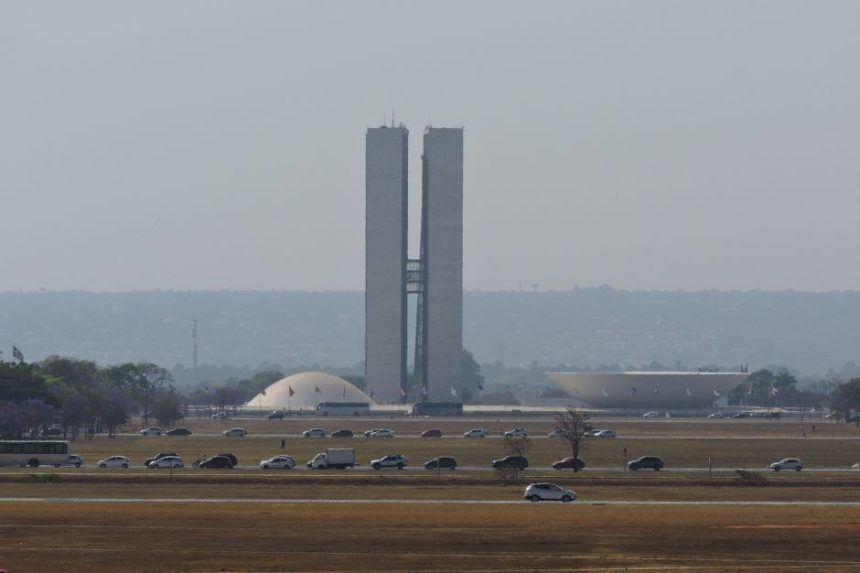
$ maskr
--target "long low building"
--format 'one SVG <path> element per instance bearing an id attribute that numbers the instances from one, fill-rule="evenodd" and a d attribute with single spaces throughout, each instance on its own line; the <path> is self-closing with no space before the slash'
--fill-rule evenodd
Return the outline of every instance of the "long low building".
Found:
<path id="1" fill-rule="evenodd" d="M 574 399 L 596 408 L 650 409 L 659 410 L 666 409 L 707 408 L 723 398 L 746 379 L 749 373 L 723 372 L 625 372 L 603 373 L 561 372 L 545 372 L 551 379 Z"/>

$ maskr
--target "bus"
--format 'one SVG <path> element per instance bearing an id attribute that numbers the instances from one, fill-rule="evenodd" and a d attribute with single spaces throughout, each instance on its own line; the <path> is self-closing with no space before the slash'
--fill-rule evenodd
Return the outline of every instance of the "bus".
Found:
<path id="1" fill-rule="evenodd" d="M 69 442 L 61 440 L 0 440 L 0 466 L 23 466 L 37 467 L 41 465 L 51 465 L 58 466 L 76 463 L 69 454 Z"/>
<path id="2" fill-rule="evenodd" d="M 316 409 L 317 413 L 323 416 L 327 416 L 331 415 L 335 416 L 339 415 L 356 416 L 369 414 L 370 404 L 362 402 L 322 402 L 317 404 Z"/>

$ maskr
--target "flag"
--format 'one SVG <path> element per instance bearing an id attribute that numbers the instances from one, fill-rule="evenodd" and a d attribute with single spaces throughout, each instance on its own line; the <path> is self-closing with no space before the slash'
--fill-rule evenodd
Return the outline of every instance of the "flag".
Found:
<path id="1" fill-rule="evenodd" d="M 774 396 L 776 396 L 779 390 L 775 387 L 772 387 L 771 391 L 771 395 Z"/>
<path id="2" fill-rule="evenodd" d="M 660 394 L 660 390 L 658 386 L 655 386 L 653 389 L 653 391 L 655 395 L 659 395 Z"/>
<path id="3" fill-rule="evenodd" d="M 452 386 L 450 390 L 451 395 L 455 397 L 457 396 L 457 393 L 454 387 Z"/>
<path id="4" fill-rule="evenodd" d="M 686 395 L 689 397 L 693 396 L 692 395 L 691 391 L 689 387 L 687 387 L 686 390 Z"/>
<path id="5" fill-rule="evenodd" d="M 609 397 L 609 395 L 605 387 L 604 389 L 603 387 L 602 391 L 602 395 L 605 397 Z"/>
<path id="6" fill-rule="evenodd" d="M 404 388 L 402 386 L 399 391 L 401 397 L 404 398 L 406 397 L 406 392 Z"/>
<path id="7" fill-rule="evenodd" d="M 266 395 L 266 390 L 264 389 L 262 390 L 261 391 L 261 395 L 264 396 Z"/>
<path id="8" fill-rule="evenodd" d="M 719 397 L 721 396 L 721 392 L 717 389 L 715 389 L 714 388 L 713 393 L 715 397 Z"/>
<path id="9" fill-rule="evenodd" d="M 292 397 L 295 393 L 295 392 L 290 385 L 289 388 L 289 396 Z"/>
<path id="10" fill-rule="evenodd" d="M 318 386 L 315 386 L 315 392 L 317 393 L 321 393 L 321 391 Z"/>
<path id="11" fill-rule="evenodd" d="M 24 357 L 21 351 L 17 348 L 18 347 L 13 345 L 13 357 L 23 363 Z"/>
<path id="12" fill-rule="evenodd" d="M 422 386 L 421 391 L 422 394 L 425 398 L 428 394 L 428 391 L 426 386 Z"/>

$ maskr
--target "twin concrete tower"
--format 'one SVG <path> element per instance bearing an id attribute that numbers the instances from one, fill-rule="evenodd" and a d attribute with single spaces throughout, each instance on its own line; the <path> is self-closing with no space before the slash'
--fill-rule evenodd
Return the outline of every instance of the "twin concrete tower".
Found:
<path id="1" fill-rule="evenodd" d="M 408 258 L 408 129 L 401 126 L 369 128 L 366 135 L 366 291 L 365 370 L 366 388 L 376 402 L 387 403 L 418 402 L 461 402 L 462 380 L 463 222 L 463 129 L 426 127 L 423 138 L 420 254 L 418 259 Z M 409 294 L 417 295 L 417 315 L 415 325 L 414 377 L 420 382 L 420 394 L 408 395 L 407 338 L 407 298 Z"/>

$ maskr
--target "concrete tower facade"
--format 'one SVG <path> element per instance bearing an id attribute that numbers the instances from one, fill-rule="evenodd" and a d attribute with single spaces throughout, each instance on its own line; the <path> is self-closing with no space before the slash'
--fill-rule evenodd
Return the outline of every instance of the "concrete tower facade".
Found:
<path id="1" fill-rule="evenodd" d="M 408 200 L 408 131 L 404 126 L 369 128 L 366 135 L 366 232 L 365 240 L 366 268 L 365 376 L 367 393 L 377 402 L 399 402 L 405 394 L 407 374 L 407 297 L 406 284 Z"/>
<path id="2" fill-rule="evenodd" d="M 423 145 L 421 258 L 424 275 L 423 302 L 423 341 L 424 369 L 423 376 L 425 400 L 435 402 L 461 400 L 462 386 L 463 256 L 463 129 L 429 127 L 425 130 Z"/>

